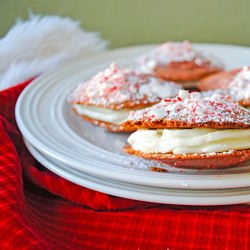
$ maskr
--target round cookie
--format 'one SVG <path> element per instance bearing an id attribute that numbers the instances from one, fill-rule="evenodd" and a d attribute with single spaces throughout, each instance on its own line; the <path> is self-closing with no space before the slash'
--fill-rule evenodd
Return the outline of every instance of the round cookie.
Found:
<path id="1" fill-rule="evenodd" d="M 129 153 L 127 154 L 135 155 L 142 158 L 158 161 L 165 164 L 176 167 L 192 169 L 220 169 L 238 166 L 247 161 L 250 160 L 250 149 L 244 150 L 237 150 L 230 152 L 199 154 L 189 154 L 183 155 L 179 154 L 157 153 L 144 153 L 140 151 L 134 150 L 132 148 L 129 144 L 124 147 L 124 152 Z M 158 171 L 159 170 L 153 170 Z"/>
<path id="2" fill-rule="evenodd" d="M 230 83 L 234 78 L 242 69 L 243 68 L 238 68 L 240 69 L 236 69 L 229 71 L 225 71 L 214 74 L 206 77 L 202 79 L 198 82 L 197 86 L 200 91 L 205 91 L 219 89 L 227 89 Z"/>
<path id="3" fill-rule="evenodd" d="M 224 168 L 241 165 L 245 161 L 250 160 L 250 111 L 242 107 L 238 104 L 229 100 L 225 96 L 217 95 L 213 95 L 209 97 L 203 97 L 201 93 L 196 92 L 190 93 L 181 90 L 176 98 L 162 100 L 160 103 L 145 109 L 131 113 L 129 118 L 121 125 L 128 129 L 143 129 L 138 135 L 138 131 L 132 134 L 128 140 L 129 144 L 124 147 L 125 152 L 142 158 L 154 160 L 176 167 L 202 169 L 209 169 Z"/>
<path id="4" fill-rule="evenodd" d="M 152 105 L 159 102 L 163 98 L 176 96 L 181 87 L 179 85 L 172 82 L 167 82 L 148 75 L 139 74 L 135 70 L 124 68 L 120 68 L 115 64 L 111 64 L 110 67 L 105 70 L 100 72 L 90 80 L 77 86 L 77 88 L 73 91 L 70 102 L 74 111 L 88 121 L 96 125 L 107 129 L 113 132 L 125 132 L 130 131 L 119 124 L 129 116 L 130 111 L 141 109 Z"/>
<path id="5" fill-rule="evenodd" d="M 203 80 L 198 84 L 198 88 L 202 91 L 204 96 L 210 96 L 214 94 L 220 94 L 226 96 L 230 96 L 233 101 L 237 101 L 240 105 L 248 107 L 250 104 L 250 67 L 243 67 L 245 68 L 235 69 L 231 71 L 219 73 L 215 75 L 208 77 Z"/>
<path id="6" fill-rule="evenodd" d="M 138 67 L 142 72 L 152 74 L 152 75 L 162 79 L 167 80 L 178 82 L 182 84 L 184 88 L 188 89 L 192 88 L 196 88 L 197 81 L 209 75 L 222 71 L 223 68 L 221 63 L 219 63 L 217 59 L 206 56 L 199 51 L 194 49 L 188 41 L 185 41 L 181 43 L 168 42 L 161 45 L 154 50 L 147 54 L 142 56 L 138 60 Z"/>

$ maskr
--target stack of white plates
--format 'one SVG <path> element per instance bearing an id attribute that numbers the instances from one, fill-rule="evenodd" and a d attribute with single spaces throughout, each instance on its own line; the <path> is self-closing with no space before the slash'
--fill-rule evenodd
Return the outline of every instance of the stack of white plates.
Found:
<path id="1" fill-rule="evenodd" d="M 26 141 L 27 146 L 33 156 L 44 166 L 62 177 L 85 187 L 95 190 L 122 197 L 145 201 L 173 204 L 192 205 L 212 205 L 246 203 L 250 202 L 250 166 L 245 166 L 223 170 L 208 170 L 202 171 L 178 169 L 166 166 L 169 172 L 157 173 L 149 171 L 149 167 L 156 164 L 149 161 L 139 159 L 122 153 L 122 149 L 128 135 L 122 134 L 112 134 L 83 120 L 73 113 L 68 103 L 68 97 L 75 86 L 96 74 L 99 70 L 104 69 L 110 62 L 116 62 L 121 65 L 128 65 L 133 63 L 135 57 L 150 50 L 153 46 L 140 46 L 112 51 L 90 58 L 86 61 L 80 61 L 68 64 L 62 68 L 43 75 L 37 79 L 24 90 L 19 99 L 16 106 L 16 119 L 19 127 Z M 195 45 L 200 49 L 216 55 L 221 58 L 227 68 L 234 68 L 250 64 L 250 49 L 242 47 L 217 45 Z"/>

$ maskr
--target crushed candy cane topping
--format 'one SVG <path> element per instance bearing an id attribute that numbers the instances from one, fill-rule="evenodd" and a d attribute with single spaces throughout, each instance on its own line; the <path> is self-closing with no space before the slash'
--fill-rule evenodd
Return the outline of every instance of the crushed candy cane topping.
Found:
<path id="1" fill-rule="evenodd" d="M 172 62 L 188 62 L 192 61 L 196 63 L 194 64 L 201 65 L 205 64 L 214 68 L 223 68 L 222 63 L 210 55 L 211 56 L 206 56 L 201 52 L 193 48 L 190 42 L 186 41 L 181 43 L 177 42 L 168 42 L 161 45 L 149 53 L 138 58 L 139 70 L 142 72 L 148 73 L 152 72 L 157 65 L 166 65 Z"/>
<path id="2" fill-rule="evenodd" d="M 246 67 L 244 67 L 232 80 L 229 85 L 228 88 L 224 89 L 219 89 L 207 91 L 202 93 L 204 97 L 210 96 L 214 94 L 218 94 L 222 95 L 231 96 L 232 100 L 236 101 L 249 100 L 250 98 L 250 68 Z"/>
<path id="3" fill-rule="evenodd" d="M 176 98 L 168 99 L 164 99 L 159 103 L 149 108 L 137 111 L 131 112 L 128 120 L 132 120 L 134 121 L 139 120 L 148 121 L 152 121 L 164 119 L 175 121 L 185 122 L 191 124 L 201 124 L 209 122 L 216 122 L 221 123 L 230 122 L 243 124 L 248 125 L 250 124 L 250 111 L 242 107 L 238 104 L 231 101 L 229 96 L 224 96 L 217 94 L 207 97 L 203 97 L 201 93 L 195 92 L 190 93 L 184 90 L 180 90 L 178 95 Z"/>
<path id="4" fill-rule="evenodd" d="M 71 98 L 72 102 L 81 104 L 98 106 L 118 109 L 126 107 L 126 103 L 133 103 L 135 107 L 137 104 L 150 104 L 158 102 L 163 98 L 167 98 L 176 96 L 182 87 L 179 85 L 172 82 L 168 82 L 146 75 L 139 74 L 135 70 L 124 68 L 120 68 L 115 64 L 111 64 L 109 68 L 99 73 L 90 80 L 78 86 L 74 91 Z"/>

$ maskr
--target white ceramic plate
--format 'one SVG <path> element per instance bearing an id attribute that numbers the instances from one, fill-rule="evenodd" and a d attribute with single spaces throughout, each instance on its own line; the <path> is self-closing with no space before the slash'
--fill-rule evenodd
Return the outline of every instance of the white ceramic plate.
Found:
<path id="1" fill-rule="evenodd" d="M 175 189 L 145 186 L 127 183 L 113 180 L 106 178 L 99 178 L 79 171 L 71 168 L 61 163 L 57 163 L 52 160 L 47 158 L 30 144 L 26 140 L 26 145 L 33 156 L 43 165 L 58 175 L 74 183 L 91 189 L 120 197 L 144 201 L 168 204 L 185 205 L 221 205 L 247 203 L 250 202 L 250 188 L 221 189 L 213 190 L 197 190 Z"/>
<path id="2" fill-rule="evenodd" d="M 122 153 L 122 148 L 126 140 L 127 135 L 115 134 L 110 133 L 83 120 L 72 112 L 67 99 L 73 88 L 78 84 L 91 77 L 110 63 L 114 61 L 122 65 L 128 65 L 133 63 L 134 58 L 143 53 L 150 50 L 153 46 L 142 46 L 111 51 L 89 59 L 85 62 L 79 61 L 68 65 L 62 68 L 43 75 L 37 79 L 23 91 L 16 105 L 16 119 L 19 127 L 24 136 L 39 150 L 46 155 L 75 169 L 79 172 L 91 174 L 99 178 L 110 178 L 114 180 L 143 185 L 174 188 L 201 189 L 234 188 L 250 186 L 250 166 L 219 171 L 195 171 L 181 170 L 169 167 L 169 173 L 154 173 L 149 171 L 148 167 L 156 164 L 154 163 L 136 158 Z M 250 64 L 250 49 L 242 47 L 217 45 L 199 45 L 198 47 L 206 52 L 216 54 L 225 64 L 227 68 L 232 68 Z"/>

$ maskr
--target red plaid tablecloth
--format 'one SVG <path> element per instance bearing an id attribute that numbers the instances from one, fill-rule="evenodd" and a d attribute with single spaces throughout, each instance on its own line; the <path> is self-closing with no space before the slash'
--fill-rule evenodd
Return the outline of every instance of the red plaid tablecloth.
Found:
<path id="1" fill-rule="evenodd" d="M 138 250 L 149 249 L 155 250 L 221 249 L 250 249 L 250 206 L 246 205 L 211 207 L 191 207 L 153 204 L 114 197 L 78 186 L 57 176 L 37 163 L 26 150 L 15 122 L 14 107 L 18 96 L 29 81 L 10 89 L 0 92 L 0 249 L 116 249 L 131 249 Z"/>

